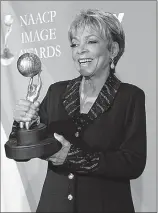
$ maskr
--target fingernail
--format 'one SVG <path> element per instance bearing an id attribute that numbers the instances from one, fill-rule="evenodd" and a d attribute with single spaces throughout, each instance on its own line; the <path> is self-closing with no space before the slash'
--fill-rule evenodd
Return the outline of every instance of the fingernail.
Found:
<path id="1" fill-rule="evenodd" d="M 61 136 L 60 135 L 56 133 L 54 133 L 54 137 L 57 139 L 59 139 L 57 138 Z"/>
<path id="2" fill-rule="evenodd" d="M 58 137 L 58 134 L 56 133 L 53 134 L 55 135 L 53 136 Z"/>

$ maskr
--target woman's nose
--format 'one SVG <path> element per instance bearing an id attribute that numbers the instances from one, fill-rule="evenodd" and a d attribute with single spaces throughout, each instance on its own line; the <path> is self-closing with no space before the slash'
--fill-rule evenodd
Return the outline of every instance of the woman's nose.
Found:
<path id="1" fill-rule="evenodd" d="M 78 54 L 83 54 L 88 51 L 88 50 L 85 44 L 81 44 L 83 45 L 79 45 L 77 50 Z"/>

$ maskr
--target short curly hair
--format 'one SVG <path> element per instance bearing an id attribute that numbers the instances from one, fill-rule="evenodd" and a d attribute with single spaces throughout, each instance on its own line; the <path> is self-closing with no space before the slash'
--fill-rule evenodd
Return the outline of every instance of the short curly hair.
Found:
<path id="1" fill-rule="evenodd" d="M 80 13 L 79 13 L 71 24 L 68 33 L 68 37 L 70 41 L 70 43 L 75 32 L 79 29 L 86 28 L 84 27 L 89 27 L 100 32 L 100 35 L 109 40 L 108 46 L 109 52 L 112 46 L 112 42 L 117 42 L 119 46 L 119 51 L 117 55 L 114 59 L 114 64 L 116 65 L 120 58 L 123 54 L 125 49 L 125 34 L 121 24 L 117 18 L 112 14 L 108 12 L 106 12 L 96 9 L 90 9 L 86 10 L 81 10 Z"/>

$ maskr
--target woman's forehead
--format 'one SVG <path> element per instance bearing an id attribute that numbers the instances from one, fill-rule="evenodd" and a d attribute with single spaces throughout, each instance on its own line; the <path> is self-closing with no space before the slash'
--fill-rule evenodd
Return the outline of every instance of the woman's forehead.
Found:
<path id="1" fill-rule="evenodd" d="M 104 33 L 102 32 L 101 31 L 101 30 L 93 26 L 85 25 L 87 26 L 82 26 L 78 28 L 75 29 L 75 27 L 72 31 L 72 36 L 71 36 L 72 38 L 77 37 L 79 37 L 83 35 L 86 36 L 92 36 L 90 35 L 94 36 L 93 35 L 98 37 L 103 38 L 103 35 L 105 39 L 105 31 Z"/>

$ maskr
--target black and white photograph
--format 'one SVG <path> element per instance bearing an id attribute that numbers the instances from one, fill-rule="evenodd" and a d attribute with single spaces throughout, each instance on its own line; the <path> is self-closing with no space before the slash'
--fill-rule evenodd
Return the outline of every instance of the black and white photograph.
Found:
<path id="1" fill-rule="evenodd" d="M 31 212 L 74 213 L 116 213 L 157 212 L 156 195 L 157 191 L 156 148 L 156 89 L 157 85 L 156 66 L 157 59 L 156 54 L 156 15 L 157 1 L 1 1 L 1 212 Z"/>

